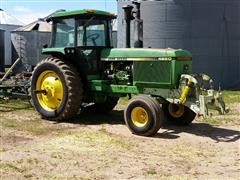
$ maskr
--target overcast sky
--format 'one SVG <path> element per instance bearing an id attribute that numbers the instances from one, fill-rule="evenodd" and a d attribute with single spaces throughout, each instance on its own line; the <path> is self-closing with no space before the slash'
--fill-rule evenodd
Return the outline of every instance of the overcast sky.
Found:
<path id="1" fill-rule="evenodd" d="M 117 13 L 117 4 L 116 0 L 0 0 L 0 8 L 7 12 L 9 14 L 25 24 L 27 24 L 36 20 L 39 18 L 41 18 L 45 17 L 55 11 L 61 9 L 69 10 L 84 9 L 94 9 L 105 10 L 113 13 Z"/>

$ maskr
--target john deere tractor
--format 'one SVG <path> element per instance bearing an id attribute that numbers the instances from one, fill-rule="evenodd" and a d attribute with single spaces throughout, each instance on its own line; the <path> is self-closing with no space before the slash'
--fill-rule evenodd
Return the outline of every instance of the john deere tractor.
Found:
<path id="1" fill-rule="evenodd" d="M 124 119 L 126 124 L 132 133 L 144 136 L 150 136 L 155 135 L 166 120 L 179 125 L 188 125 L 193 121 L 196 115 L 207 116 L 209 107 L 215 108 L 221 113 L 225 113 L 226 109 L 223 101 L 221 92 L 217 92 L 210 88 L 212 80 L 206 75 L 202 74 L 192 75 L 192 58 L 191 53 L 185 50 L 177 49 L 129 48 L 112 48 L 112 22 L 117 16 L 107 12 L 96 10 L 77 10 L 71 11 L 58 12 L 51 17 L 53 27 L 51 45 L 43 49 L 42 53 L 50 56 L 40 61 L 34 70 L 31 80 L 31 94 L 33 103 L 36 109 L 43 118 L 57 121 L 66 120 L 75 116 L 85 108 L 90 108 L 92 113 L 106 113 L 112 110 L 116 105 L 120 97 L 124 97 L 128 96 L 131 99 L 124 110 Z M 126 38 L 130 39 L 128 33 Z M 210 87 L 207 91 L 206 87 Z M 127 10 L 132 9 L 127 7 Z"/>

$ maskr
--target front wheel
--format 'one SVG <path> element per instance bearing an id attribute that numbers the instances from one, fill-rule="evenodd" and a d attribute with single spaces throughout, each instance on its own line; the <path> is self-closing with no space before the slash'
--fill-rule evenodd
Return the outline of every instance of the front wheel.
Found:
<path id="1" fill-rule="evenodd" d="M 147 96 L 136 96 L 130 101 L 124 111 L 124 119 L 126 124 L 132 133 L 135 134 L 145 136 L 152 136 L 156 134 L 162 125 L 163 123 L 164 118 L 161 117 L 163 113 L 162 112 L 161 108 L 157 101 L 151 97 Z"/>
<path id="2" fill-rule="evenodd" d="M 163 110 L 165 114 L 165 116 L 168 122 L 172 123 L 176 125 L 184 126 L 188 125 L 194 120 L 196 115 L 191 109 L 186 106 L 180 104 L 166 103 L 167 104 L 163 104 Z"/>
<path id="3" fill-rule="evenodd" d="M 76 69 L 72 65 L 65 62 L 57 58 L 46 58 L 37 65 L 34 70 L 32 75 L 31 82 L 31 93 L 32 101 L 37 111 L 40 113 L 43 118 L 55 120 L 61 120 L 65 119 L 70 118 L 76 115 L 79 110 L 81 104 L 82 98 L 82 93 L 83 93 L 81 81 L 79 74 Z"/>

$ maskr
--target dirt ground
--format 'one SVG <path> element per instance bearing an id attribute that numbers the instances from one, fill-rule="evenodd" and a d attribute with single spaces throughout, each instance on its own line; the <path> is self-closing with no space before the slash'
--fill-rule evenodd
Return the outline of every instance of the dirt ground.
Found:
<path id="1" fill-rule="evenodd" d="M 11 103 L 1 107 L 0 112 L 1 143 L 0 150 L 0 171 L 1 179 L 110 179 L 222 179 L 240 179 L 240 130 L 239 132 L 240 101 L 231 105 L 232 112 L 223 117 L 217 115 L 213 121 L 200 119 L 195 120 L 190 126 L 185 127 L 181 127 L 166 125 L 161 129 L 155 137 L 142 137 L 131 134 L 125 125 L 123 119 L 122 104 L 118 105 L 114 111 L 108 115 L 82 115 L 68 122 L 59 123 L 51 121 L 42 120 L 36 112 L 25 103 L 23 107 L 15 108 Z"/>

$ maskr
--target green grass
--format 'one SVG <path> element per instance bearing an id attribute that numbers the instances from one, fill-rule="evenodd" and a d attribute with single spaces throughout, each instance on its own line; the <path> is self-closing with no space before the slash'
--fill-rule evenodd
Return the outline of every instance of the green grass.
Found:
<path id="1" fill-rule="evenodd" d="M 146 174 L 150 176 L 156 175 L 157 173 L 155 169 L 154 168 L 150 168 L 146 170 Z"/>
<path id="2" fill-rule="evenodd" d="M 19 167 L 16 165 L 12 163 L 0 163 L 0 169 L 5 170 L 9 170 L 14 171 L 19 173 L 23 173 L 27 171 L 25 170 L 27 169 Z"/>
<path id="3" fill-rule="evenodd" d="M 50 129 L 46 127 L 44 127 L 43 122 L 42 124 L 41 120 L 36 120 L 22 121 L 18 121 L 15 119 L 2 119 L 1 117 L 0 122 L 0 124 L 2 127 L 14 129 L 20 131 L 22 131 L 30 133 L 34 135 L 39 135 L 46 134 Z"/>
<path id="4" fill-rule="evenodd" d="M 235 125 L 239 126 L 240 124 L 239 118 L 236 117 L 232 118 L 232 117 L 228 115 L 225 115 L 217 116 L 216 115 L 212 117 L 208 117 L 204 119 L 199 119 L 196 121 L 206 123 L 211 125 L 218 126 L 224 125 L 231 126 L 235 126 Z"/>
<path id="5" fill-rule="evenodd" d="M 59 144 L 63 144 L 62 143 L 61 141 L 65 141 L 66 139 L 70 139 L 68 140 L 69 142 L 73 141 L 73 145 L 75 149 L 76 148 L 75 146 L 77 142 L 75 140 L 77 139 L 82 141 L 80 142 L 79 140 L 79 146 L 80 150 L 84 146 L 80 143 L 82 143 L 85 145 L 93 144 L 98 146 L 98 150 L 100 151 L 105 150 L 110 148 L 115 149 L 132 149 L 130 148 L 134 145 L 130 142 L 126 141 L 126 139 L 122 138 L 122 137 L 107 131 L 103 126 L 102 128 L 96 131 L 82 130 L 83 131 L 76 130 L 78 131 L 63 131 L 58 134 L 59 140 Z M 71 148 L 71 143 L 69 143 L 70 145 L 70 150 Z"/>
<path id="6" fill-rule="evenodd" d="M 28 100 L 12 99 L 11 100 L 7 99 L 0 99 L 0 113 L 2 112 L 6 112 L 19 110 L 24 109 L 29 109 L 33 110 L 33 108 L 29 101 Z"/>
<path id="7" fill-rule="evenodd" d="M 224 99 L 226 104 L 236 103 L 240 103 L 240 91 L 223 91 Z"/>
<path id="8" fill-rule="evenodd" d="M 67 127 L 62 126 L 58 124 L 54 124 L 49 121 L 46 121 L 40 118 L 34 110 L 30 109 L 23 110 L 21 109 L 22 110 L 18 110 L 7 112 L 0 112 L 0 127 L 4 128 L 8 128 L 29 133 L 33 135 L 44 135 L 52 133 L 54 133 L 67 129 Z"/>

